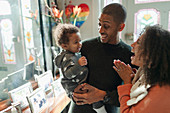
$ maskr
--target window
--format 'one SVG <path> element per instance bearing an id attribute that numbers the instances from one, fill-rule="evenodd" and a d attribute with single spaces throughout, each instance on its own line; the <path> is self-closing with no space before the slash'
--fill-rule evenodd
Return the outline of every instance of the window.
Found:
<path id="1" fill-rule="evenodd" d="M 157 2 L 170 1 L 170 0 L 135 0 L 135 4 L 144 3 L 148 3 Z"/>
<path id="2" fill-rule="evenodd" d="M 34 48 L 34 43 L 33 34 L 33 30 L 32 26 L 33 28 L 32 21 L 33 21 L 31 15 L 30 10 L 31 12 L 31 1 L 29 0 L 24 1 L 22 0 L 21 1 L 22 17 L 23 23 L 24 39 L 26 49 L 26 53 L 27 61 L 29 61 L 29 62 L 34 60 L 34 56 L 32 54 L 33 51 L 31 51 L 31 48 Z"/>
<path id="3" fill-rule="evenodd" d="M 168 29 L 170 32 L 170 10 L 169 13 L 169 18 Z"/>
<path id="4" fill-rule="evenodd" d="M 11 13 L 11 9 L 10 5 L 8 1 L 0 1 L 0 5 L 1 9 L 0 11 L 0 15 L 10 15 Z"/>
<path id="5" fill-rule="evenodd" d="M 26 0 L 0 0 L 0 8 L 1 6 L 0 13 L 0 76 L 0 80 L 7 76 L 10 73 L 20 69 L 23 68 L 24 64 L 32 61 L 36 61 L 36 66 L 40 66 L 39 65 L 43 67 L 43 61 L 42 46 L 42 39 L 40 29 L 40 23 L 39 18 L 40 20 L 38 1 Z"/>
<path id="6" fill-rule="evenodd" d="M 9 19 L 2 19 L 0 22 L 1 31 L 2 41 L 2 49 L 4 57 L 4 63 L 7 64 L 16 64 L 15 48 L 14 46 L 13 37 L 14 37 L 12 28 L 13 26 L 12 21 Z"/>
<path id="7" fill-rule="evenodd" d="M 120 3 L 121 5 L 121 0 L 105 0 L 104 2 L 104 6 L 105 6 L 111 3 Z"/>
<path id="8" fill-rule="evenodd" d="M 138 40 L 137 39 L 137 38 L 145 26 L 149 25 L 153 25 L 161 23 L 160 22 L 160 12 L 159 12 L 155 9 L 143 9 L 139 10 L 136 14 L 135 12 L 135 28 L 134 26 L 135 30 L 134 30 L 135 32 L 134 41 Z"/>

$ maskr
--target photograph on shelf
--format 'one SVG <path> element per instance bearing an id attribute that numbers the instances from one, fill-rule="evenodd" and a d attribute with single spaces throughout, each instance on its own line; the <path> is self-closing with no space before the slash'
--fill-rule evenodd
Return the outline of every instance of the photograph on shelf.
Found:
<path id="1" fill-rule="evenodd" d="M 61 83 L 60 79 L 55 80 L 52 84 L 52 86 L 55 97 L 59 97 L 61 94 L 65 93 L 65 91 L 61 84 Z"/>
<path id="2" fill-rule="evenodd" d="M 21 106 L 22 110 L 23 109 L 25 108 L 29 105 L 27 100 L 26 97 L 27 95 L 31 94 L 33 90 L 32 86 L 30 82 L 27 83 L 17 88 L 10 91 L 9 92 L 10 98 L 11 98 L 13 103 L 18 103 L 19 102 Z"/>
<path id="3" fill-rule="evenodd" d="M 25 73 L 25 69 L 23 68 L 19 70 L 18 70 L 7 75 L 8 79 L 7 78 L 8 84 L 7 82 L 8 90 L 9 91 L 10 91 L 28 82 L 24 80 Z"/>
<path id="4" fill-rule="evenodd" d="M 48 104 L 47 103 L 47 102 L 44 90 L 42 89 L 44 88 L 37 88 L 37 89 L 33 91 L 30 95 L 27 96 L 27 99 L 30 107 L 31 113 L 37 113 L 41 112 L 46 109 Z"/>
<path id="5" fill-rule="evenodd" d="M 45 92 L 51 91 L 52 89 L 51 83 L 53 82 L 53 77 L 52 72 L 53 71 L 49 70 L 47 71 L 42 74 L 38 76 L 37 76 L 36 80 L 37 78 L 38 86 L 43 88 Z"/>
<path id="6" fill-rule="evenodd" d="M 24 80 L 28 80 L 33 79 L 35 70 L 35 61 L 32 61 L 24 65 L 25 71 L 25 73 Z"/>

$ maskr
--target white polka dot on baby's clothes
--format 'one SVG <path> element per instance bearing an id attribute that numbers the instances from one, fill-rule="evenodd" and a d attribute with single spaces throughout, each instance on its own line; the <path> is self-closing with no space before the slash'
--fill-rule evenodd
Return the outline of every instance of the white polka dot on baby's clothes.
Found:
<path id="1" fill-rule="evenodd" d="M 72 75 L 72 78 L 76 77 L 76 75 Z"/>
<path id="2" fill-rule="evenodd" d="M 67 67 L 66 68 L 65 66 L 64 71 L 66 71 Z"/>
<path id="3" fill-rule="evenodd" d="M 83 73 L 83 71 L 81 71 L 80 74 L 81 76 Z"/>
<path id="4" fill-rule="evenodd" d="M 76 78 L 76 82 L 79 82 L 81 80 L 77 79 Z"/>
<path id="5" fill-rule="evenodd" d="M 70 62 L 71 65 L 74 65 L 74 62 Z"/>
<path id="6" fill-rule="evenodd" d="M 65 58 L 64 56 L 63 61 L 66 61 L 66 57 Z"/>

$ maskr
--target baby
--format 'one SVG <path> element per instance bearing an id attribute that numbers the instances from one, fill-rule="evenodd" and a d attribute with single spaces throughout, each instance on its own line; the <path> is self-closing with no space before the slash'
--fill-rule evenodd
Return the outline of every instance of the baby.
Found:
<path id="1" fill-rule="evenodd" d="M 61 79 L 61 83 L 66 92 L 71 99 L 72 97 L 72 93 L 73 93 L 75 88 L 80 84 L 84 83 L 88 75 L 88 71 L 87 67 L 84 66 L 87 65 L 87 59 L 79 53 L 82 46 L 81 42 L 79 29 L 71 24 L 59 24 L 56 29 L 55 32 L 55 38 L 57 45 L 58 45 L 63 49 L 62 51 L 55 59 L 56 66 L 61 69 L 60 75 L 61 73 L 63 74 L 63 78 Z M 104 106 L 102 104 L 102 111 L 98 112 L 99 113 L 106 113 Z M 95 103 L 98 104 L 98 103 L 99 102 Z M 98 110 L 101 108 L 97 109 Z"/>

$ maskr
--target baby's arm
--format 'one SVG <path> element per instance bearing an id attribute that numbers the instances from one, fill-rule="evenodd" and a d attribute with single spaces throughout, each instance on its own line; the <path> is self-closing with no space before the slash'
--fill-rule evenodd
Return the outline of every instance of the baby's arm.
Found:
<path id="1" fill-rule="evenodd" d="M 87 61 L 85 57 L 82 57 L 77 60 L 77 62 L 75 62 L 76 60 L 75 61 L 76 57 L 74 56 L 69 59 L 70 60 L 65 61 L 65 63 L 63 64 L 64 68 L 62 69 L 66 71 L 63 71 L 64 74 L 66 78 L 63 78 L 61 83 L 62 83 L 63 88 L 65 89 L 69 97 L 71 97 L 72 93 L 75 91 L 79 93 L 87 92 L 87 90 L 83 91 L 82 91 L 79 89 L 74 90 L 79 84 L 77 82 L 73 82 L 67 79 L 72 79 L 78 76 L 81 72 L 82 71 L 84 71 L 84 68 L 81 67 L 87 64 Z"/>
<path id="2" fill-rule="evenodd" d="M 87 64 L 87 60 L 83 55 L 80 59 L 79 57 L 78 63 L 82 66 L 88 65 Z"/>
<path id="3" fill-rule="evenodd" d="M 76 63 L 75 60 L 72 59 L 75 59 L 75 56 L 71 58 L 67 61 L 67 64 L 66 62 L 63 68 L 63 72 L 64 74 L 67 78 L 68 79 L 72 79 L 76 77 L 82 70 L 83 72 L 82 67 L 83 66 L 86 64 L 87 64 L 87 59 L 86 61 L 85 57 L 81 57 Z M 80 64 L 79 62 L 80 60 Z"/>

